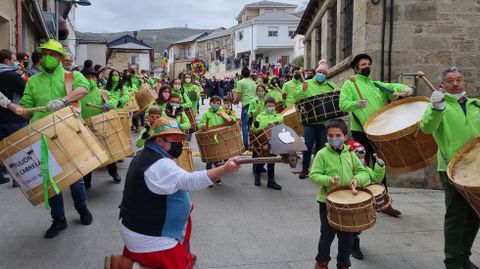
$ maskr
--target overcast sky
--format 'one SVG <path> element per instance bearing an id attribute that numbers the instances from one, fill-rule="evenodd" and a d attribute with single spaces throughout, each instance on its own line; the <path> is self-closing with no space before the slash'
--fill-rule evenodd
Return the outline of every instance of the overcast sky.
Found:
<path id="1" fill-rule="evenodd" d="M 235 18 L 242 9 L 244 5 L 258 1 L 252 0 L 90 0 L 92 6 L 79 6 L 76 10 L 76 20 L 77 30 L 84 32 L 110 32 L 129 31 L 141 29 L 155 29 L 171 27 L 184 27 L 186 24 L 190 28 L 212 29 L 220 27 L 229 27 L 233 26 L 235 22 Z M 299 5 L 306 0 L 277 0 L 277 2 L 287 3 Z"/>

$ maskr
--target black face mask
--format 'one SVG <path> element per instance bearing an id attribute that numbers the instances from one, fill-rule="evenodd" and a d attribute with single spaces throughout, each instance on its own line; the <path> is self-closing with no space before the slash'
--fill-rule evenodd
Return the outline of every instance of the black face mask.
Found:
<path id="1" fill-rule="evenodd" d="M 170 150 L 166 151 L 175 159 L 177 158 L 181 155 L 183 148 L 183 143 L 181 142 L 172 142 L 171 145 Z"/>
<path id="2" fill-rule="evenodd" d="M 296 80 L 300 80 L 301 78 L 301 74 L 298 74 L 298 73 L 294 75 L 294 79 Z"/>
<path id="3" fill-rule="evenodd" d="M 361 74 L 364 76 L 368 77 L 370 74 L 370 67 L 367 67 L 363 69 L 360 71 L 360 75 Z"/>
<path id="4" fill-rule="evenodd" d="M 28 68 L 29 62 L 28 61 L 24 61 L 23 64 L 23 65 L 25 69 Z"/>

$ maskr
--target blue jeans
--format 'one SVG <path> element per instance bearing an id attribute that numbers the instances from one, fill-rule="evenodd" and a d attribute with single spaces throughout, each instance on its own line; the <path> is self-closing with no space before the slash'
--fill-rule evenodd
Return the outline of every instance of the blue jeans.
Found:
<path id="1" fill-rule="evenodd" d="M 71 194 L 74 201 L 74 206 L 76 210 L 78 210 L 86 207 L 86 192 L 83 178 L 82 178 L 70 186 Z M 63 198 L 63 194 L 61 193 L 50 198 L 49 197 L 49 202 L 51 209 L 51 214 L 52 218 L 61 218 L 65 217 L 64 203 Z"/>
<path id="2" fill-rule="evenodd" d="M 307 147 L 307 151 L 303 152 L 302 169 L 308 172 L 310 165 L 312 152 L 315 155 L 318 151 L 324 147 L 327 141 L 326 136 L 326 127 L 320 123 L 315 125 L 304 125 L 304 133 L 305 143 Z M 315 146 L 315 151 L 314 149 Z"/>
<path id="3" fill-rule="evenodd" d="M 249 143 L 249 120 L 248 116 L 249 104 L 242 106 L 241 117 L 242 129 L 242 133 L 243 141 L 246 151 L 248 149 Z"/>
<path id="4" fill-rule="evenodd" d="M 4 124 L 0 124 L 0 140 L 5 138 L 7 137 L 18 130 L 28 125 L 26 121 L 24 122 L 12 123 Z M 6 172 L 2 166 L 0 164 L 0 179 L 4 178 L 3 174 L 6 173 Z"/>

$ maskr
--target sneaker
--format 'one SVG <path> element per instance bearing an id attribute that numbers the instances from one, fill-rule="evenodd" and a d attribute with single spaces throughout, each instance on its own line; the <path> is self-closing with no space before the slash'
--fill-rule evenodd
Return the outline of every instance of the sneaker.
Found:
<path id="1" fill-rule="evenodd" d="M 67 228 L 67 224 L 66 219 L 65 217 L 61 218 L 58 218 L 54 219 L 50 227 L 46 232 L 44 235 L 44 237 L 48 239 L 56 237 L 60 232 L 61 231 Z"/>
<path id="2" fill-rule="evenodd" d="M 308 170 L 302 170 L 299 175 L 299 179 L 304 179 L 308 176 L 309 172 Z"/>
<path id="3" fill-rule="evenodd" d="M 118 173 L 114 173 L 116 174 L 111 175 L 113 179 L 114 182 L 118 184 L 121 182 L 121 178 L 119 174 Z"/>
<path id="4" fill-rule="evenodd" d="M 84 208 L 77 210 L 80 216 L 80 220 L 83 225 L 90 225 L 93 221 L 93 217 L 91 213 L 86 206 L 85 208 Z"/>

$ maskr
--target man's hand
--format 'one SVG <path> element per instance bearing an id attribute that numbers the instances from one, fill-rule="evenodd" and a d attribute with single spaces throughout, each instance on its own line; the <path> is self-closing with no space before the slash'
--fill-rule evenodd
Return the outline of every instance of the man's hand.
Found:
<path id="1" fill-rule="evenodd" d="M 446 106 L 445 100 L 444 97 L 444 92 L 440 91 L 441 90 L 437 90 L 433 92 L 430 99 L 431 99 L 432 103 L 432 107 L 437 110 L 444 110 Z"/>
<path id="2" fill-rule="evenodd" d="M 229 174 L 237 171 L 240 169 L 240 165 L 236 163 L 237 158 L 234 157 L 229 159 L 224 163 L 222 167 L 223 167 L 225 174 Z"/>
<path id="3" fill-rule="evenodd" d="M 61 109 L 65 107 L 65 105 L 64 101 L 60 99 L 55 99 L 57 100 L 52 100 L 48 102 L 47 107 L 49 111 L 56 111 Z"/>
<path id="4" fill-rule="evenodd" d="M 335 176 L 329 179 L 329 183 L 335 188 L 339 187 L 340 185 L 340 179 L 338 175 Z"/>
<path id="5" fill-rule="evenodd" d="M 8 106 L 12 103 L 10 99 L 8 99 L 1 91 L 0 94 L 0 107 L 7 109 L 8 109 Z"/>
<path id="6" fill-rule="evenodd" d="M 412 88 L 408 87 L 407 87 L 398 92 L 394 92 L 392 95 L 395 100 L 401 97 L 404 97 L 413 95 L 414 92 Z"/>
<path id="7" fill-rule="evenodd" d="M 365 109 L 368 105 L 368 104 L 367 100 L 363 99 L 361 100 L 357 103 L 357 105 L 358 107 L 363 109 L 364 107 Z"/>
<path id="8" fill-rule="evenodd" d="M 358 185 L 358 180 L 354 178 L 353 178 L 349 184 L 349 185 L 352 189 L 356 189 Z"/>

